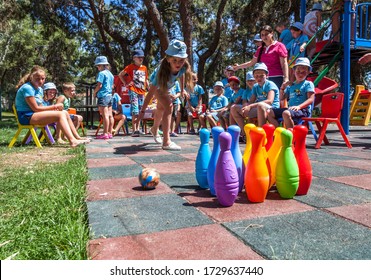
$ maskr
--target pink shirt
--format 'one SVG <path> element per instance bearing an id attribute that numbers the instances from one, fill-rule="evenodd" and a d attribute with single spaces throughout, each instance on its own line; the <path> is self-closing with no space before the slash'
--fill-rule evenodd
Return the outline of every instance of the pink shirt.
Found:
<path id="1" fill-rule="evenodd" d="M 280 57 L 287 58 L 287 50 L 284 44 L 280 43 L 282 42 L 275 41 L 275 43 L 274 43 L 268 47 L 264 47 L 263 52 L 261 56 L 261 62 L 265 63 L 269 71 L 269 76 L 283 76 L 283 71 L 281 67 L 280 58 Z M 256 52 L 254 56 L 254 57 L 258 58 L 261 47 L 259 47 Z"/>

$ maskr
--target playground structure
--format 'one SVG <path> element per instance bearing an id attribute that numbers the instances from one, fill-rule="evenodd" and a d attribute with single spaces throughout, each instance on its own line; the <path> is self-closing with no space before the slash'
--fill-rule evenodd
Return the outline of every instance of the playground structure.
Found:
<path id="1" fill-rule="evenodd" d="M 341 123 L 346 134 L 349 134 L 350 116 L 350 81 L 351 61 L 356 61 L 365 54 L 371 52 L 371 3 L 361 3 L 356 5 L 356 9 L 352 10 L 351 0 L 344 0 L 344 12 L 340 16 L 341 24 L 340 31 L 340 42 L 336 42 L 332 39 L 338 34 L 332 34 L 328 40 L 322 41 L 316 43 L 316 53 L 312 59 L 311 64 L 316 68 L 321 65 L 326 65 L 323 70 L 316 75 L 311 79 L 316 87 L 316 93 L 321 92 L 317 97 L 322 98 L 322 95 L 330 92 L 336 88 L 335 84 L 328 84 L 329 89 L 319 86 L 324 78 L 327 83 L 329 79 L 325 76 L 334 65 L 338 62 L 340 63 L 340 92 L 344 92 L 344 101 L 341 116 Z M 312 38 L 309 40 L 308 44 L 313 40 L 315 40 L 331 26 L 331 18 L 339 15 L 335 11 L 322 25 Z M 301 0 L 301 20 L 303 23 L 306 13 L 306 0 Z M 352 27 L 351 20 L 352 15 L 355 15 L 354 25 Z M 353 32 L 355 38 L 350 38 Z"/>

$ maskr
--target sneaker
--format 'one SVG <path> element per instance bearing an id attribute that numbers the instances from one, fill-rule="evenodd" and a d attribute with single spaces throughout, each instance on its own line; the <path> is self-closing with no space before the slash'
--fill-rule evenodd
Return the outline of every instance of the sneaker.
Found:
<path id="1" fill-rule="evenodd" d="M 191 129 L 189 132 L 189 134 L 194 135 L 196 134 L 194 129 Z"/>
<path id="2" fill-rule="evenodd" d="M 157 134 L 156 136 L 153 132 L 151 127 L 150 130 L 149 129 L 151 135 L 153 136 L 154 140 L 157 144 L 162 144 L 163 142 L 161 136 Z"/>
<path id="3" fill-rule="evenodd" d="M 137 130 L 138 131 L 134 131 L 131 136 L 134 137 L 139 137 L 140 136 L 140 132 Z"/>
<path id="4" fill-rule="evenodd" d="M 96 139 L 101 139 L 105 140 L 109 139 L 109 136 L 106 134 L 102 134 L 98 136 L 97 135 Z"/>
<path id="5" fill-rule="evenodd" d="M 113 134 L 108 134 L 109 139 L 112 139 L 113 138 Z"/>
<path id="6" fill-rule="evenodd" d="M 158 133 L 161 137 L 163 134 L 162 130 L 158 130 Z"/>
<path id="7" fill-rule="evenodd" d="M 162 146 L 162 149 L 165 150 L 170 150 L 177 151 L 181 150 L 181 147 L 174 143 L 175 142 L 170 142 L 170 144 L 166 146 Z"/>
<path id="8" fill-rule="evenodd" d="M 178 137 L 179 135 L 177 133 L 173 132 L 169 134 L 171 135 L 169 136 L 174 137 Z"/>

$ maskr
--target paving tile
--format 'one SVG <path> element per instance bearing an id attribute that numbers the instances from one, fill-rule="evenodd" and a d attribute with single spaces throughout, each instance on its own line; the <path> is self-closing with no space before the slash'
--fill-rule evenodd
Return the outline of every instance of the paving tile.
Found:
<path id="1" fill-rule="evenodd" d="M 338 165 L 339 166 L 343 166 L 347 167 L 356 168 L 369 171 L 370 171 L 371 174 L 371 161 L 367 160 L 362 160 L 356 159 L 358 160 L 345 160 L 332 162 L 332 164 Z"/>
<path id="2" fill-rule="evenodd" d="M 114 237 L 154 232 L 175 229 L 198 226 L 213 223 L 209 218 L 193 207 L 190 207 L 186 201 L 175 194 L 162 194 L 164 195 L 139 197 L 133 198 L 127 198 L 120 200 L 109 200 L 87 202 L 89 221 L 89 225 L 94 238 L 105 237 Z"/>
<path id="3" fill-rule="evenodd" d="M 351 205 L 339 207 L 329 208 L 327 210 L 345 218 L 356 222 L 364 225 L 370 228 L 371 228 L 371 203 L 365 203 L 367 204 L 355 205 Z"/>
<path id="4" fill-rule="evenodd" d="M 365 159 L 369 160 L 370 158 L 370 151 L 365 152 L 365 151 L 360 150 L 356 150 L 356 152 L 353 148 L 351 151 L 341 151 L 337 152 L 337 154 L 342 155 L 347 158 L 352 157 L 360 158 L 361 159 Z"/>
<path id="5" fill-rule="evenodd" d="M 214 224 L 181 229 L 164 231 L 148 234 L 102 239 L 90 240 L 88 248 L 90 257 L 94 260 L 244 260 L 259 260 L 264 259 L 235 237 L 229 233 L 226 229 L 219 225 Z"/>
<path id="6" fill-rule="evenodd" d="M 160 173 L 161 177 L 161 181 L 162 181 L 172 188 L 174 191 L 179 192 L 184 192 L 184 191 L 200 189 L 195 177 L 195 173 L 174 173 L 170 174 Z"/>
<path id="7" fill-rule="evenodd" d="M 346 184 L 364 189 L 366 189 L 371 190 L 371 174 L 365 174 L 361 176 L 349 176 L 333 177 L 327 178 L 330 180 L 341 183 Z"/>
<path id="8" fill-rule="evenodd" d="M 317 210 L 304 212 L 240 221 L 222 224 L 234 233 L 255 251 L 260 254 L 265 256 L 270 259 L 275 259 L 284 260 L 288 259 L 295 260 L 331 260 L 362 259 L 369 260 L 371 257 L 371 237 L 369 228 L 363 226 L 343 219 L 333 215 Z"/>
<path id="9" fill-rule="evenodd" d="M 90 148 L 90 146 L 87 146 L 86 148 L 87 156 L 91 153 L 112 153 L 114 152 L 114 148 L 112 146 L 106 147 L 94 147 Z"/>
<path id="10" fill-rule="evenodd" d="M 313 175 L 314 174 L 318 177 L 328 178 L 329 177 L 344 176 L 359 175 L 366 174 L 369 172 L 365 170 L 359 170 L 361 169 L 347 167 L 335 165 L 328 163 L 318 162 L 320 163 L 312 164 Z"/>
<path id="11" fill-rule="evenodd" d="M 103 200 L 118 199 L 134 197 L 153 195 L 157 195 L 167 193 L 173 193 L 173 191 L 165 184 L 160 181 L 155 190 L 145 190 L 141 187 L 137 177 L 131 178 L 114 178 L 99 180 L 88 181 L 87 188 L 87 201 L 99 200 Z"/>
<path id="12" fill-rule="evenodd" d="M 348 185 L 336 183 L 334 181 L 323 178 L 313 178 L 312 183 L 307 195 L 303 196 L 296 196 L 295 199 L 302 202 L 315 207 L 321 208 L 325 208 L 341 206 L 349 204 L 357 204 L 366 203 L 371 201 L 371 194 L 369 191 L 357 188 L 352 187 Z"/>
<path id="13" fill-rule="evenodd" d="M 106 167 L 111 166 L 123 166 L 136 164 L 136 162 L 129 158 L 121 155 L 120 157 L 104 158 L 105 159 L 97 158 L 88 158 L 87 161 L 88 168 Z"/>
<path id="14" fill-rule="evenodd" d="M 123 158 L 124 156 L 123 154 L 109 153 L 101 152 L 97 152 L 99 153 L 88 153 L 86 156 L 87 159 L 100 159 L 104 160 L 110 158 Z"/>
<path id="15" fill-rule="evenodd" d="M 252 203 L 248 201 L 246 194 L 244 191 L 239 194 L 234 204 L 230 207 L 224 207 L 220 205 L 216 197 L 211 195 L 209 190 L 199 190 L 197 191 L 180 193 L 179 195 L 186 199 L 193 206 L 197 208 L 214 220 L 218 222 L 225 222 L 269 216 L 313 210 L 313 208 L 305 204 L 299 202 L 293 199 L 281 199 L 277 192 L 269 192 L 264 203 Z"/>
<path id="16" fill-rule="evenodd" d="M 173 162 L 153 163 L 143 163 L 144 166 L 154 168 L 161 174 L 159 175 L 166 174 L 177 174 L 194 172 L 195 170 L 195 162 L 191 161 L 187 159 L 183 158 L 184 161 L 180 162 Z M 193 176 L 195 176 L 194 173 Z M 178 157 L 181 158 L 183 157 Z"/>
<path id="17" fill-rule="evenodd" d="M 190 161 L 189 159 L 182 157 L 178 155 L 170 154 L 166 155 L 154 155 L 150 156 L 146 155 L 132 157 L 132 159 L 136 162 L 140 164 L 144 164 L 146 165 L 156 163 L 169 163 L 170 165 L 174 165 L 171 163 L 180 163 L 184 161 Z"/>
<path id="18" fill-rule="evenodd" d="M 89 180 L 109 179 L 110 178 L 125 178 L 132 177 L 139 174 L 142 169 L 141 165 L 135 164 L 131 164 L 133 165 L 111 166 L 101 167 L 89 168 L 88 172 L 89 174 Z"/>
<path id="19" fill-rule="evenodd" d="M 179 155 L 185 158 L 195 161 L 197 157 L 197 153 L 191 153 L 187 154 L 185 153 L 180 153 Z"/>
<path id="20" fill-rule="evenodd" d="M 322 162 L 331 163 L 335 161 L 340 161 L 345 159 L 344 155 L 336 153 L 323 153 L 317 150 L 315 151 L 309 151 L 308 154 L 310 160 L 313 160 L 317 162 Z M 346 159 L 357 159 L 357 157 L 348 156 Z"/>

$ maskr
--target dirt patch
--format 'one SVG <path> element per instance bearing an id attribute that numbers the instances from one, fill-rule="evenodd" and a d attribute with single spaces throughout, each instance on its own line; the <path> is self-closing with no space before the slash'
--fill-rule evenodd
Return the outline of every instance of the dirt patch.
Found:
<path id="1" fill-rule="evenodd" d="M 49 164 L 65 162 L 76 156 L 72 154 L 66 154 L 67 148 L 65 147 L 58 147 L 52 146 L 54 147 L 43 147 L 43 149 L 29 149 L 18 152 L 12 153 L 1 154 L 0 170 L 4 168 L 17 168 L 25 166 L 32 168 L 34 166 L 41 163 Z M 1 176 L 1 170 L 0 173 Z"/>

